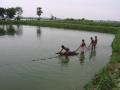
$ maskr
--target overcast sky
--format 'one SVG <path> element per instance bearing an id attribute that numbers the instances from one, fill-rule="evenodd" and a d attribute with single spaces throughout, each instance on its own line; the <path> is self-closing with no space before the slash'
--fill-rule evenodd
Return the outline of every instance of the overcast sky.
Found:
<path id="1" fill-rule="evenodd" d="M 51 15 L 52 14 L 57 17 L 60 18 L 84 18 L 94 20 L 113 20 L 120 21 L 120 0 L 0 0 L 0 7 L 6 7 L 4 8 L 13 7 L 19 6 L 22 7 L 24 12 L 23 11 L 23 16 L 29 16 L 33 17 L 34 15 L 36 18 L 36 8 L 38 7 L 42 7 L 43 15 L 42 13 L 41 17 L 50 17 Z"/>

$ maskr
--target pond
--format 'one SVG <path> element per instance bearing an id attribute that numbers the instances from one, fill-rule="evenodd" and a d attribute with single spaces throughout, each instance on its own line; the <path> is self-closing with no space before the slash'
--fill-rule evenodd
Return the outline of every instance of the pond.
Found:
<path id="1" fill-rule="evenodd" d="M 113 40 L 114 36 L 113 34 L 107 34 L 91 32 L 62 29 L 52 28 L 46 27 L 30 26 L 26 26 L 18 25 L 20 26 L 12 25 L 3 25 L 5 26 L 0 26 L 0 32 L 2 32 L 0 35 L 0 90 L 83 90 L 84 85 L 90 81 L 99 70 L 103 68 L 109 61 L 111 53 L 112 53 L 111 44 Z M 91 36 L 98 36 L 98 43 L 95 51 L 91 52 L 90 50 L 86 51 L 84 57 L 79 56 L 81 55 L 74 56 L 70 56 L 67 60 L 64 56 L 62 57 L 56 57 L 56 52 L 60 51 L 61 49 L 61 45 L 64 45 L 70 48 L 70 50 L 74 50 L 78 48 L 80 44 L 82 39 L 85 39 L 87 46 L 89 45 Z M 41 59 L 44 58 L 43 60 Z"/>

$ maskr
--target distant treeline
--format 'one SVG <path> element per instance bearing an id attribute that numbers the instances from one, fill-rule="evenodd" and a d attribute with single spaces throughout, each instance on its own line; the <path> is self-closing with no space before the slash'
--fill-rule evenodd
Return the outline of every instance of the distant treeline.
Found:
<path id="1" fill-rule="evenodd" d="M 0 7 L 0 19 L 4 20 L 9 19 L 13 19 L 20 20 L 21 16 L 23 13 L 22 7 L 17 7 L 13 8 L 15 7 L 7 8 Z M 37 7 L 37 14 L 39 17 L 40 20 L 40 15 L 43 13 L 41 9 L 43 9 L 41 7 Z M 14 16 L 17 15 L 16 17 Z"/>
<path id="2" fill-rule="evenodd" d="M 1 19 L 11 19 L 15 17 L 15 15 L 17 15 L 17 19 L 19 19 L 23 12 L 22 8 L 21 7 L 17 7 L 13 8 L 14 7 L 10 8 L 4 8 L 0 7 L 0 15 Z"/>

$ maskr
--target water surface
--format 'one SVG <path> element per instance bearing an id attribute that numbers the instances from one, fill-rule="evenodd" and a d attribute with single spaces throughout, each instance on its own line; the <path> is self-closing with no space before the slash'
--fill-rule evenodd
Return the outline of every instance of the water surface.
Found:
<path id="1" fill-rule="evenodd" d="M 98 71 L 104 67 L 108 62 L 110 58 L 111 52 L 111 43 L 114 37 L 114 35 L 110 34 L 97 33 L 91 32 L 79 31 L 63 29 L 49 28 L 45 27 L 27 26 L 18 26 L 12 25 L 14 26 L 0 26 L 0 28 L 5 30 L 4 34 L 0 34 L 0 90 L 75 90 L 75 89 L 79 90 L 83 90 L 83 86 L 91 80 Z M 98 44 L 96 50 L 97 51 L 92 52 L 88 51 L 86 52 L 84 57 L 79 56 L 70 57 L 66 60 L 65 57 L 58 57 L 50 59 L 47 59 L 48 58 L 56 56 L 56 52 L 60 51 L 60 46 L 63 44 L 73 50 L 77 49 L 80 44 L 82 39 L 85 39 L 86 44 L 89 45 L 90 41 L 90 37 L 97 35 L 98 37 Z M 39 60 L 42 58 L 46 59 L 46 60 Z M 33 60 L 38 60 L 40 61 L 31 61 Z M 11 30 L 13 31 L 8 31 Z"/>

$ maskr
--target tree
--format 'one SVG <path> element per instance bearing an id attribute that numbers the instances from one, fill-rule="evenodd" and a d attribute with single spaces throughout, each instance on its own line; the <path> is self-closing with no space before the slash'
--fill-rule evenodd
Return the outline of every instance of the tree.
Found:
<path id="1" fill-rule="evenodd" d="M 14 8 L 9 8 L 5 10 L 7 11 L 6 12 L 7 18 L 11 18 L 10 19 L 14 17 L 15 14 L 16 16 L 16 9 Z"/>
<path id="2" fill-rule="evenodd" d="M 55 16 L 51 14 L 51 16 L 50 20 L 56 20 L 56 17 Z"/>
<path id="3" fill-rule="evenodd" d="M 54 16 L 52 14 L 50 19 L 53 20 L 54 20 Z"/>
<path id="4" fill-rule="evenodd" d="M 20 20 L 20 16 L 22 15 L 23 11 L 21 7 L 16 7 L 15 10 L 16 8 L 17 20 Z"/>
<path id="5" fill-rule="evenodd" d="M 4 18 L 5 13 L 5 9 L 0 7 L 0 17 Z"/>
<path id="6" fill-rule="evenodd" d="M 37 14 L 39 17 L 39 21 L 40 19 L 40 17 L 42 13 L 43 13 L 41 9 L 43 8 L 39 7 L 37 9 Z"/>
<path id="7" fill-rule="evenodd" d="M 82 18 L 81 21 L 85 21 L 85 18 Z"/>

